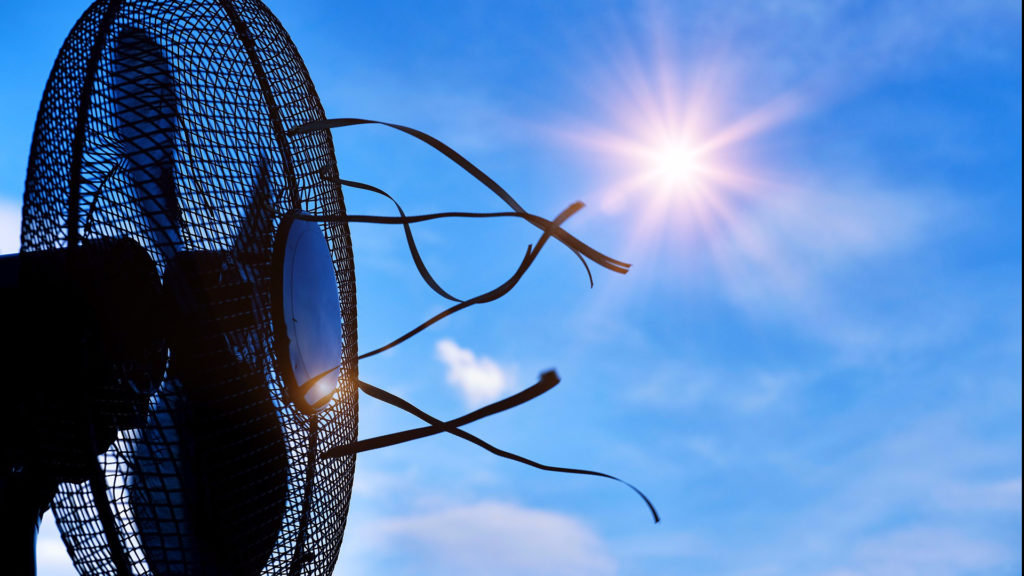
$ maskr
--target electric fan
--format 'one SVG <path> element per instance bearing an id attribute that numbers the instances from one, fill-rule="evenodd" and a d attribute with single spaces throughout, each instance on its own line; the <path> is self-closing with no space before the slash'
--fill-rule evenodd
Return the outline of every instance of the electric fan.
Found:
<path id="1" fill-rule="evenodd" d="M 464 424 L 531 399 L 559 381 L 551 372 L 526 391 L 456 420 L 443 422 L 358 379 L 357 362 L 408 337 L 453 311 L 497 298 L 513 287 L 548 238 L 558 239 L 582 258 L 624 273 L 626 265 L 595 252 L 559 227 L 580 205 L 575 205 L 551 222 L 527 213 L 489 178 L 448 147 L 417 130 L 391 125 L 428 143 L 471 172 L 513 208 L 510 213 L 379 217 L 346 215 L 341 185 L 383 193 L 380 189 L 339 178 L 329 128 L 368 121 L 326 119 L 315 90 L 291 40 L 274 16 L 257 0 L 98 0 L 80 17 L 57 57 L 39 109 L 24 196 L 21 254 L 0 257 L 0 300 L 10 307 L 0 345 L 6 366 L 19 365 L 21 377 L 6 376 L 2 423 L 0 507 L 24 537 L 8 540 L 6 560 L 17 573 L 33 573 L 34 531 L 43 510 L 51 508 L 72 560 L 80 573 L 94 575 L 320 575 L 334 569 L 344 531 L 357 452 L 440 432 L 453 433 L 499 454 L 542 468 L 599 475 L 603 474 L 541 465 L 498 449 L 458 428 Z M 355 282 L 348 222 L 402 223 L 417 266 L 432 289 L 458 304 L 390 344 L 359 357 L 357 346 Z M 417 253 L 409 224 L 443 216 L 517 216 L 544 230 L 514 275 L 497 289 L 467 301 L 453 298 L 430 277 Z M 428 426 L 376 439 L 357 440 L 358 389 L 417 414 Z"/>
<path id="2" fill-rule="evenodd" d="M 321 451 L 354 442 L 357 424 L 355 287 L 347 223 L 290 226 L 295 214 L 345 214 L 340 186 L 322 173 L 337 175 L 331 138 L 324 132 L 290 135 L 288 130 L 325 117 L 314 88 L 289 36 L 261 2 L 226 0 L 98 0 L 86 11 L 66 39 L 53 68 L 38 115 L 25 188 L 21 257 L 6 257 L 7 302 L 15 302 L 18 331 L 5 330 L 4 353 L 38 373 L 28 380 L 4 382 L 18 401 L 6 404 L 4 462 L 21 471 L 6 478 L 4 500 L 20 499 L 33 515 L 49 503 L 75 566 L 85 574 L 324 574 L 334 566 L 343 534 L 355 457 L 319 459 Z M 312 374 L 337 366 L 310 390 L 296 390 Z M 18 481 L 37 493 L 30 499 L 13 493 Z M 272 319 L 276 308 L 288 309 L 288 321 Z"/>

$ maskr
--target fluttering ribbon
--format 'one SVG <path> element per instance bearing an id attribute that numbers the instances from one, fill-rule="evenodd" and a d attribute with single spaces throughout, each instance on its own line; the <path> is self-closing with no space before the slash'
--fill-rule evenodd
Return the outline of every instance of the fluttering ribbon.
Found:
<path id="1" fill-rule="evenodd" d="M 298 218 L 319 222 L 402 224 L 409 250 L 419 273 L 427 285 L 440 296 L 456 303 L 390 342 L 357 357 L 364 360 L 398 345 L 446 317 L 471 306 L 496 300 L 512 290 L 535 260 L 547 241 L 553 237 L 571 250 L 584 265 L 592 287 L 593 279 L 586 260 L 617 273 L 626 273 L 631 265 L 598 252 L 562 228 L 565 221 L 584 207 L 583 202 L 574 202 L 551 221 L 527 212 L 497 183 L 465 158 L 439 140 L 421 131 L 401 125 L 364 119 L 345 118 L 316 121 L 295 128 L 289 133 L 293 135 L 341 127 L 370 124 L 386 126 L 413 136 L 439 151 L 477 179 L 513 209 L 509 212 L 444 212 L 422 215 L 408 216 L 397 201 L 383 189 L 360 182 L 337 178 L 322 170 L 322 177 L 340 185 L 376 193 L 392 200 L 400 216 L 385 216 L 342 214 L 300 214 Z M 446 218 L 496 218 L 515 217 L 523 219 L 543 231 L 536 243 L 528 246 L 524 257 L 515 272 L 499 286 L 469 299 L 459 299 L 448 292 L 435 280 L 423 262 L 413 236 L 411 224 Z M 520 405 L 537 397 L 557 385 L 560 380 L 553 370 L 542 374 L 538 382 L 520 392 L 455 419 L 443 421 L 428 414 L 400 397 L 365 382 L 358 380 L 357 387 L 371 397 L 397 407 L 421 419 L 429 425 L 331 447 L 322 453 L 320 458 L 338 458 L 394 445 L 441 433 L 448 433 L 473 443 L 495 454 L 542 470 L 607 478 L 626 485 L 642 498 L 657 524 L 661 519 L 652 503 L 645 494 L 633 485 L 617 477 L 597 471 L 545 465 L 496 447 L 460 428 L 465 425 Z M 339 365 L 310 378 L 307 384 L 335 371 Z"/>

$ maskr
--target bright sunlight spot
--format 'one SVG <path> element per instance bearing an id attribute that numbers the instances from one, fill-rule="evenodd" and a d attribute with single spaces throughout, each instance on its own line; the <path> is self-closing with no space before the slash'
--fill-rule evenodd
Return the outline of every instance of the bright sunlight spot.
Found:
<path id="1" fill-rule="evenodd" d="M 601 169 L 605 172 L 604 185 L 597 193 L 599 206 L 611 213 L 628 212 L 632 217 L 628 249 L 643 252 L 654 243 L 665 242 L 675 250 L 699 246 L 704 248 L 734 237 L 748 238 L 740 223 L 743 208 L 759 201 L 774 184 L 773 176 L 758 169 L 756 138 L 801 113 L 805 99 L 798 93 L 786 93 L 759 105 L 737 105 L 725 79 L 733 73 L 728 65 L 711 63 L 704 69 L 687 70 L 673 62 L 668 53 L 658 53 L 650 61 L 632 60 L 602 69 L 606 76 L 593 82 L 598 100 L 609 111 L 607 125 L 571 128 L 570 139 L 600 153 Z"/>
<path id="2" fill-rule="evenodd" d="M 700 184 L 700 175 L 702 168 L 697 154 L 686 143 L 670 143 L 651 151 L 649 160 L 653 178 L 663 190 L 673 193 L 683 193 L 694 190 Z"/>

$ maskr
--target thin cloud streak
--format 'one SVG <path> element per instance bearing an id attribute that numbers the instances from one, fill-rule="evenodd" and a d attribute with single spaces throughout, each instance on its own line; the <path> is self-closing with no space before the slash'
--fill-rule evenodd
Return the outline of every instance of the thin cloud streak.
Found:
<path id="1" fill-rule="evenodd" d="M 851 558 L 843 568 L 828 572 L 828 576 L 913 576 L 926 574 L 930 576 L 959 576 L 987 573 L 1006 567 L 1008 558 L 1013 554 L 1003 546 L 983 539 L 974 538 L 955 528 L 947 527 L 915 526 L 905 529 L 895 530 L 858 542 L 852 547 Z"/>
<path id="2" fill-rule="evenodd" d="M 479 503 L 449 506 L 430 511 L 380 519 L 364 527 L 360 540 L 361 550 L 346 550 L 347 554 L 366 557 L 389 554 L 394 550 L 402 550 L 400 565 L 394 569 L 399 574 L 459 575 L 484 574 L 503 576 L 526 574 L 541 576 L 609 576 L 617 573 L 616 561 L 607 553 L 608 545 L 592 529 L 580 520 L 564 514 L 500 501 L 484 501 Z M 357 557 L 353 562 L 363 564 Z"/>

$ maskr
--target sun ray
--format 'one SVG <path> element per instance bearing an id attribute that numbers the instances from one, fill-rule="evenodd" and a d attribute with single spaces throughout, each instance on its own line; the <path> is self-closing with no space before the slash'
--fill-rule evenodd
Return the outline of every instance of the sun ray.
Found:
<path id="1" fill-rule="evenodd" d="M 681 67 L 672 61 L 663 45 L 654 51 L 655 61 L 643 64 L 634 51 L 626 51 L 633 56 L 608 68 L 618 72 L 618 84 L 603 92 L 613 125 L 597 129 L 574 130 L 572 139 L 601 155 L 603 167 L 609 174 L 598 205 L 609 212 L 634 214 L 633 233 L 629 235 L 629 248 L 633 254 L 644 254 L 654 244 L 668 243 L 673 250 L 715 246 L 740 240 L 744 207 L 773 189 L 772 179 L 760 173 L 746 158 L 755 139 L 803 113 L 807 101 L 795 92 L 776 97 L 762 105 L 730 113 L 730 95 L 722 90 L 729 84 L 730 69 L 715 60 L 691 71 L 685 83 L 677 78 Z"/>

